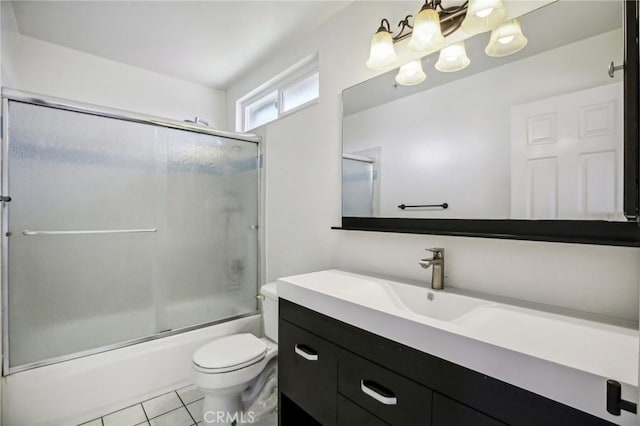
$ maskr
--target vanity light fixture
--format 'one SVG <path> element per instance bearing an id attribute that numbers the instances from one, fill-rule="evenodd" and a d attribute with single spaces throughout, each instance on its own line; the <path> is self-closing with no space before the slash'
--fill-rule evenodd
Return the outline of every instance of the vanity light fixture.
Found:
<path id="1" fill-rule="evenodd" d="M 395 78 L 395 80 L 398 84 L 407 86 L 414 85 L 418 84 L 422 82 L 426 79 L 426 75 L 423 70 L 422 65 L 421 59 L 418 59 L 407 63 L 401 66 L 398 73 Z"/>
<path id="2" fill-rule="evenodd" d="M 490 41 L 485 50 L 485 52 L 488 56 L 497 57 L 507 56 L 517 52 L 525 47 L 529 40 L 523 35 L 518 18 L 504 23 L 496 29 L 492 31 Z"/>
<path id="3" fill-rule="evenodd" d="M 438 50 L 444 43 L 444 37 L 452 33 L 460 27 L 464 18 L 466 11 L 467 2 L 455 7 L 442 7 L 441 0 L 427 0 L 415 19 L 414 25 L 410 24 L 409 19 L 413 15 L 408 15 L 397 24 L 401 31 L 393 37 L 388 19 L 382 19 L 379 28 L 371 39 L 370 52 L 367 67 L 374 70 L 382 70 L 400 65 L 393 44 L 411 36 L 408 48 L 421 53 L 428 53 Z"/>
<path id="4" fill-rule="evenodd" d="M 441 49 L 439 59 L 435 66 L 438 71 L 451 72 L 465 69 L 470 63 L 463 42 L 453 44 L 444 48 L 445 38 L 462 27 L 465 32 L 475 34 L 492 30 L 491 40 L 485 51 L 488 56 L 499 57 L 513 54 L 526 46 L 528 40 L 522 33 L 519 20 L 515 19 L 502 24 L 508 13 L 501 0 L 468 0 L 458 6 L 442 7 L 442 0 L 426 0 L 415 19 L 413 25 L 409 22 L 413 15 L 408 15 L 398 23 L 399 33 L 393 37 L 388 19 L 382 19 L 380 26 L 371 41 L 370 52 L 367 67 L 374 70 L 383 70 L 400 66 L 400 61 L 393 44 L 410 37 L 407 48 L 412 51 L 425 54 L 431 53 Z M 408 85 L 419 84 L 425 77 L 420 60 L 402 65 L 396 78 L 397 84 Z"/>

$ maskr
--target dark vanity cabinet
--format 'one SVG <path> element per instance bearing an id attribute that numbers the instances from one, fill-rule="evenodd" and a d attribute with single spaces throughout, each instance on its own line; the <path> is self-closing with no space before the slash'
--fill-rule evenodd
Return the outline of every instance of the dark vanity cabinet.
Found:
<path id="1" fill-rule="evenodd" d="M 517 425 L 534 426 L 567 425 L 584 426 L 613 424 L 599 418 L 482 374 L 389 340 L 282 299 L 280 299 L 279 346 L 279 420 L 281 426 L 304 425 L 376 426 L 381 425 L 480 426 Z"/>

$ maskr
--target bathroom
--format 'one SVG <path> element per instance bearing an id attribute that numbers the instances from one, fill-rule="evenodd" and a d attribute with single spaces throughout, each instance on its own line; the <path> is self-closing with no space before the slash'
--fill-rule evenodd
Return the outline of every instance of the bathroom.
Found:
<path id="1" fill-rule="evenodd" d="M 639 308 L 640 244 L 584 244 L 548 238 L 487 238 L 425 231 L 407 233 L 343 230 L 342 216 L 343 92 L 386 72 L 366 68 L 370 40 L 382 18 L 388 18 L 395 33 L 397 21 L 418 11 L 422 2 L 402 1 L 303 2 L 299 17 L 290 3 L 266 2 L 257 12 L 268 13 L 283 33 L 262 51 L 254 50 L 243 68 L 231 61 L 235 51 L 248 50 L 251 45 L 241 32 L 244 25 L 260 27 L 258 18 L 248 24 L 241 13 L 249 8 L 246 4 L 235 10 L 231 1 L 218 4 L 223 8 L 195 14 L 203 19 L 195 20 L 170 2 L 116 2 L 113 8 L 101 2 L 2 2 L 2 87 L 82 103 L 180 121 L 202 119 L 214 129 L 233 132 L 243 129 L 237 103 L 287 70 L 317 69 L 320 80 L 318 99 L 297 111 L 249 131 L 261 137 L 260 209 L 254 264 L 258 285 L 301 274 L 334 269 L 429 287 L 433 271 L 421 268 L 419 260 L 431 256 L 424 248 L 445 248 L 445 293 L 451 288 L 612 318 L 637 331 Z M 2 381 L 2 422 L 8 425 L 45 425 L 80 424 L 192 385 L 192 353 L 215 338 L 238 333 L 250 333 L 263 337 L 260 315 L 248 316 L 147 342 L 6 375 Z M 113 24 L 127 37 L 148 33 L 161 37 L 168 47 L 137 43 L 131 38 L 115 38 L 118 43 L 101 45 L 105 50 L 91 50 L 93 44 L 114 37 Z M 222 27 L 224 44 L 209 46 L 193 22 L 206 22 L 206 17 Z M 180 45 L 165 33 L 162 19 L 172 18 L 174 34 L 180 26 L 194 41 Z M 403 199 L 407 204 L 450 201 L 450 209 L 435 212 L 437 218 L 452 218 L 457 204 L 449 199 Z M 135 56 L 148 49 L 172 61 L 139 62 Z M 181 71 L 181 53 L 201 58 L 202 65 Z M 636 417 L 624 411 L 621 416 L 605 418 L 615 424 L 632 424 Z M 248 314 L 257 311 L 257 288 L 246 299 Z M 634 389 L 623 387 L 621 398 L 637 402 L 637 381 Z M 227 76 L 213 81 L 206 69 L 226 68 Z M 151 25 L 143 33 L 125 25 L 139 25 L 136 19 Z M 76 30 L 54 33 L 56 21 Z M 425 66 L 428 84 L 438 72 Z M 523 25 L 523 30 L 533 44 L 535 34 Z M 464 128 L 464 116 L 456 116 L 457 125 Z M 229 57 L 220 67 L 220 52 Z M 618 55 L 610 59 L 618 65 L 623 59 Z M 397 217 L 412 217 L 408 211 Z M 467 53 L 475 61 L 470 45 Z M 130 42 L 132 51 L 122 47 Z"/>

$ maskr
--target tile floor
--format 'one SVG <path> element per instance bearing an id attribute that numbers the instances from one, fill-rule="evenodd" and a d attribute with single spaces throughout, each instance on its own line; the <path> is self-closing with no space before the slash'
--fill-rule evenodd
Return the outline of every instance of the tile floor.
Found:
<path id="1" fill-rule="evenodd" d="M 148 400 L 82 424 L 81 426 L 182 426 L 202 425 L 202 409 L 203 395 L 193 384 Z"/>

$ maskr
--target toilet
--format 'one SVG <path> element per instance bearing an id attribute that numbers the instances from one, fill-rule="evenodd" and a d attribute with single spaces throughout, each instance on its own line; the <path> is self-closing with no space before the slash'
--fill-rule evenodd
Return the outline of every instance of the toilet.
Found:
<path id="1" fill-rule="evenodd" d="M 215 339 L 196 350 L 192 359 L 192 374 L 194 383 L 204 394 L 203 406 L 204 424 L 231 424 L 234 419 L 239 423 L 246 422 L 247 416 L 253 421 L 255 416 L 262 414 L 277 403 L 277 395 L 273 395 L 273 388 L 277 385 L 275 376 L 277 349 L 278 307 L 276 283 L 262 285 L 260 292 L 263 297 L 263 320 L 265 337 L 259 338 L 250 333 L 235 334 Z M 245 413 L 248 407 L 260 407 L 256 410 L 264 412 L 258 413 L 251 411 Z M 259 401 L 266 398 L 270 401 Z"/>

